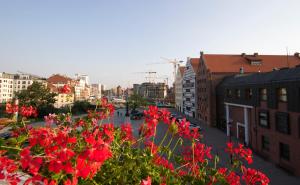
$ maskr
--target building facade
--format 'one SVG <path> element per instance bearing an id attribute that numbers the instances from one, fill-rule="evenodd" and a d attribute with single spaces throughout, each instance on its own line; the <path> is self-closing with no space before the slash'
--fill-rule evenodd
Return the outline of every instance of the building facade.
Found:
<path id="1" fill-rule="evenodd" d="M 48 87 L 49 87 L 51 92 L 53 92 L 57 93 L 57 96 L 55 97 L 56 101 L 54 105 L 57 108 L 59 108 L 72 105 L 74 103 L 75 99 L 75 92 L 74 92 L 76 84 L 77 84 L 76 80 L 74 80 L 66 76 L 58 74 L 54 74 L 56 75 L 53 75 L 47 79 Z M 60 94 L 60 89 L 63 88 L 64 85 L 67 85 L 71 87 L 71 91 L 69 94 L 61 93 Z"/>
<path id="2" fill-rule="evenodd" d="M 222 122 L 228 136 L 232 136 L 238 138 L 243 143 L 251 147 L 258 154 L 293 173 L 300 176 L 300 152 L 299 148 L 300 144 L 300 66 L 294 68 L 277 70 L 272 72 L 264 73 L 259 73 L 248 75 L 237 75 L 224 79 L 217 89 L 218 109 L 218 119 L 225 120 Z"/>
<path id="3" fill-rule="evenodd" d="M 182 112 L 183 110 L 183 94 L 182 81 L 185 68 L 186 67 L 178 67 L 175 80 L 175 107 L 178 111 Z"/>
<path id="4" fill-rule="evenodd" d="M 42 84 L 46 85 L 46 80 L 40 77 L 34 76 L 30 74 L 21 73 L 19 74 L 10 74 L 6 73 L 2 72 L 4 73 L 0 73 L 0 102 L 6 102 L 10 101 L 14 98 L 15 94 L 15 93 L 20 91 L 25 90 L 35 81 L 42 83 Z"/>
<path id="5" fill-rule="evenodd" d="M 75 74 L 75 81 L 76 83 L 74 88 L 75 96 L 75 100 L 78 101 L 83 101 L 90 100 L 91 95 L 92 87 L 90 86 L 89 77 L 88 75 L 79 74 Z"/>
<path id="6" fill-rule="evenodd" d="M 217 117 L 217 111 L 216 103 L 217 105 L 216 94 L 216 87 L 225 77 L 240 73 L 247 74 L 255 73 L 260 72 L 268 72 L 277 69 L 286 67 L 290 68 L 300 64 L 300 60 L 299 53 L 296 53 L 293 55 L 288 56 L 284 55 L 260 55 L 256 53 L 249 55 L 243 53 L 239 55 L 210 54 L 205 54 L 201 51 L 199 70 L 197 84 L 198 91 L 200 95 L 197 96 L 198 100 L 197 108 L 198 118 L 205 121 L 209 125 L 214 126 L 218 126 Z"/>
<path id="7" fill-rule="evenodd" d="M 197 104 L 197 89 L 196 78 L 197 78 L 196 74 L 198 73 L 199 63 L 199 58 L 188 58 L 187 61 L 185 68 L 185 69 L 182 80 L 183 100 L 183 109 L 182 109 L 184 114 L 190 117 L 196 118 L 197 116 L 196 106 Z"/>
<path id="8" fill-rule="evenodd" d="M 102 88 L 101 90 L 102 85 L 100 84 L 92 84 L 91 87 L 91 97 L 96 98 L 94 99 L 98 99 L 102 97 Z"/>
<path id="9" fill-rule="evenodd" d="M 14 95 L 13 91 L 14 89 L 14 76 L 15 75 L 2 72 L 1 74 L 0 72 L 0 103 L 3 103 L 11 101 Z"/>
<path id="10" fill-rule="evenodd" d="M 157 83 L 145 82 L 147 83 L 138 84 L 134 84 L 134 93 L 136 93 L 141 96 L 148 99 L 157 100 L 163 100 L 166 98 L 167 94 L 167 88 L 168 88 L 166 84 L 164 83 Z"/>

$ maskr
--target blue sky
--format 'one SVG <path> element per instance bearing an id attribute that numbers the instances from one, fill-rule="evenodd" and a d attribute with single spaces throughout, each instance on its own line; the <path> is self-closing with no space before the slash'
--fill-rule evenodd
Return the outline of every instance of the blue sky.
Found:
<path id="1" fill-rule="evenodd" d="M 172 65 L 167 64 L 153 65 L 145 65 L 154 62 L 163 62 L 160 57 L 182 60 L 186 60 L 187 57 L 198 57 L 201 50 L 207 53 L 251 53 L 255 52 L 267 54 L 286 54 L 286 46 L 291 54 L 300 50 L 300 0 L 253 0 L 249 1 L 233 0 L 147 0 L 108 0 L 104 1 L 80 0 L 53 0 L 49 1 L 33 0 L 20 1 L 10 0 L 0 0 L 0 71 L 14 72 L 18 70 L 36 74 L 46 77 L 54 73 L 66 74 L 72 76 L 76 73 L 88 74 L 93 82 L 102 83 L 110 87 L 118 85 L 127 86 L 133 83 L 138 83 L 144 80 L 144 75 L 134 73 L 142 71 L 157 71 L 159 76 L 165 75 L 172 77 Z"/>

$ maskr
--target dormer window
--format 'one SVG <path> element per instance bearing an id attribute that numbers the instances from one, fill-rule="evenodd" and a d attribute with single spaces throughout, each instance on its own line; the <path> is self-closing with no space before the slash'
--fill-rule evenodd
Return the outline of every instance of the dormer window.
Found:
<path id="1" fill-rule="evenodd" d="M 258 60 L 254 60 L 250 61 L 250 64 L 253 65 L 258 66 L 256 65 L 261 65 L 262 63 L 262 61 Z"/>

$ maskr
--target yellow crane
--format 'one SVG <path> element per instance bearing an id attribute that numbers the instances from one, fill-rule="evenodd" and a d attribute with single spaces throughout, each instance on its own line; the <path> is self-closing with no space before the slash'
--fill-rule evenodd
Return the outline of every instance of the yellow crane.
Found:
<path id="1" fill-rule="evenodd" d="M 174 77 L 174 83 L 175 81 L 177 68 L 179 67 L 182 62 L 183 64 L 183 61 L 179 61 L 175 59 L 171 60 L 173 59 L 163 58 L 165 57 L 159 57 L 164 60 L 166 61 L 164 62 L 149 63 L 146 65 L 150 65 L 163 64 L 172 64 L 174 69 L 173 73 Z"/>

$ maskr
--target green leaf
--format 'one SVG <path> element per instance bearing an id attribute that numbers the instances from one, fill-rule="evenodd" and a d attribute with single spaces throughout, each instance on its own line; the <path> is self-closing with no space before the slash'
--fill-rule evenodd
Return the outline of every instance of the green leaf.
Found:
<path id="1" fill-rule="evenodd" d="M 17 142 L 21 144 L 22 143 L 27 140 L 27 135 L 21 135 L 17 138 Z"/>

